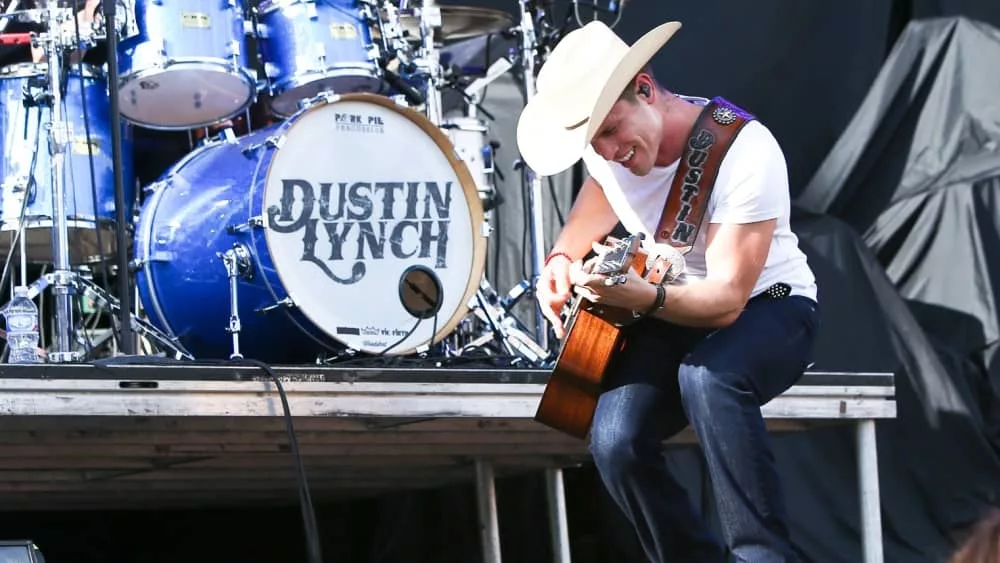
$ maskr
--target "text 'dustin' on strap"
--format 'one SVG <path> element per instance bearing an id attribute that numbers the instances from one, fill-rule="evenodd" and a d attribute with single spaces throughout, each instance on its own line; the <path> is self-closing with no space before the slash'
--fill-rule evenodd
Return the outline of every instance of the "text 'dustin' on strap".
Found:
<path id="1" fill-rule="evenodd" d="M 721 164 L 733 141 L 744 125 L 755 118 L 744 110 L 718 96 L 706 106 L 697 119 L 689 137 L 665 203 L 664 210 L 654 236 L 654 241 L 689 250 L 696 241 Z"/>

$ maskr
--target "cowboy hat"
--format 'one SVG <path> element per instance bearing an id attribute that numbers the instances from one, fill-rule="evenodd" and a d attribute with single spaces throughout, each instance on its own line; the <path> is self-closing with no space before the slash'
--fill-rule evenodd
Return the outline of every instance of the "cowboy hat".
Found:
<path id="1" fill-rule="evenodd" d="M 567 34 L 552 51 L 538 73 L 535 94 L 522 111 L 517 124 L 517 144 L 526 163 L 539 175 L 552 175 L 564 171 L 578 161 L 612 107 L 635 76 L 682 25 L 678 22 L 665 23 L 648 32 L 630 47 L 605 24 L 599 21 L 594 21 Z"/>

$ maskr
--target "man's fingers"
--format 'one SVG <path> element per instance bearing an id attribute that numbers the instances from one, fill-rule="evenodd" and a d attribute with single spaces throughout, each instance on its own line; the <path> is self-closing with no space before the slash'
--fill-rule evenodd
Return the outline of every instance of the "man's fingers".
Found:
<path id="1" fill-rule="evenodd" d="M 558 276 L 553 276 L 554 287 L 553 288 L 556 295 L 565 303 L 565 299 L 570 295 L 570 281 L 567 276 L 556 275 Z"/>

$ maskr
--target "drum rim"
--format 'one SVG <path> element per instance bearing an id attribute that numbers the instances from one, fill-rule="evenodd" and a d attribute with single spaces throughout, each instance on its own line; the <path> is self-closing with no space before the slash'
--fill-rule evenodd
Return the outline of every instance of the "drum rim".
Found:
<path id="1" fill-rule="evenodd" d="M 482 227 L 485 221 L 485 214 L 475 181 L 467 166 L 457 155 L 449 138 L 421 113 L 400 105 L 386 97 L 368 93 L 350 93 L 337 96 L 319 96 L 289 118 L 275 134 L 279 137 L 286 136 L 304 114 L 332 104 L 352 101 L 369 102 L 398 113 L 408 119 L 426 133 L 442 152 L 458 178 L 467 202 L 472 234 L 472 265 L 460 304 L 445 322 L 439 317 L 436 332 L 428 342 L 405 348 L 400 347 L 393 350 L 393 355 L 406 355 L 416 352 L 419 347 L 432 345 L 452 333 L 470 312 L 469 303 L 480 286 L 486 263 L 487 242 L 482 234 Z M 328 333 L 309 311 L 302 307 L 297 307 L 300 313 L 329 338 L 349 347 L 347 343 Z M 269 183 L 272 166 L 268 164 L 261 184 L 253 182 L 265 191 Z M 272 271 L 284 288 L 289 287 L 276 263 Z M 265 228 L 263 235 L 264 243 L 270 256 L 276 256 Z"/>
<path id="2" fill-rule="evenodd" d="M 341 8 L 345 10 L 352 10 L 348 7 L 330 4 L 321 0 L 263 0 L 257 8 L 258 14 L 262 15 L 266 15 L 285 8 L 300 4 L 325 4 L 335 8 Z M 367 27 L 363 22 L 358 22 L 363 24 Z M 357 12 L 361 12 L 358 8 Z"/>
<path id="3" fill-rule="evenodd" d="M 323 70 L 313 70 L 293 75 L 281 80 L 269 84 L 271 98 L 268 102 L 269 108 L 278 116 L 286 118 L 296 114 L 300 110 L 296 107 L 300 101 L 308 101 L 317 97 L 315 96 L 302 98 L 288 95 L 293 93 L 296 89 L 309 86 L 327 78 L 365 78 L 381 86 L 384 82 L 375 64 L 371 63 L 370 67 L 328 67 Z M 291 106 L 294 110 L 288 111 L 277 107 Z M 362 71 L 361 75 L 350 71 Z M 307 81 L 301 79 L 311 78 Z"/>

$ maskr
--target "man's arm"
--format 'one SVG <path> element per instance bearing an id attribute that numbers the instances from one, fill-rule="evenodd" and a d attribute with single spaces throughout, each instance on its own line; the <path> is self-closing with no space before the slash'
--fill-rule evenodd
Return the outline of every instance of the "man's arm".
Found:
<path id="1" fill-rule="evenodd" d="M 589 176 L 583 184 L 576 198 L 563 228 L 553 245 L 550 253 L 565 253 L 573 260 L 581 259 L 591 251 L 593 243 L 609 233 L 617 225 L 618 219 L 598 182 Z"/>
<path id="2" fill-rule="evenodd" d="M 777 219 L 770 220 L 743 224 L 709 224 L 707 234 L 706 260 L 707 274 L 705 280 L 696 280 L 686 285 L 667 285 L 664 306 L 654 316 L 680 325 L 710 327 L 722 327 L 733 323 L 739 316 L 753 289 L 766 261 Z M 655 287 L 647 302 L 651 303 L 655 298 Z"/>

